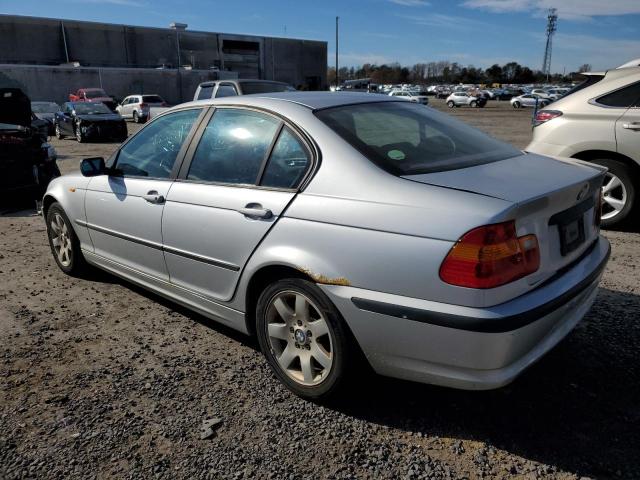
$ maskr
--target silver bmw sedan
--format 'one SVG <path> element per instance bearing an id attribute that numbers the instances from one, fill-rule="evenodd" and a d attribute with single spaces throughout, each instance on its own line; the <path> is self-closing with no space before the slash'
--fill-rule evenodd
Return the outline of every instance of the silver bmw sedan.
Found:
<path id="1" fill-rule="evenodd" d="M 302 398 L 320 399 L 336 393 L 356 371 L 356 361 L 363 357 L 378 374 L 464 389 L 492 389 L 508 383 L 565 337 L 591 307 L 611 248 L 599 232 L 603 169 L 591 164 L 527 154 L 429 108 L 392 97 L 353 93 L 275 93 L 201 101 L 180 105 L 159 116 L 124 143 L 112 157 L 83 159 L 80 172 L 53 180 L 44 197 L 43 208 L 51 250 L 59 267 L 68 274 L 81 275 L 90 266 L 102 268 L 244 333 L 254 336 L 278 379 Z"/>

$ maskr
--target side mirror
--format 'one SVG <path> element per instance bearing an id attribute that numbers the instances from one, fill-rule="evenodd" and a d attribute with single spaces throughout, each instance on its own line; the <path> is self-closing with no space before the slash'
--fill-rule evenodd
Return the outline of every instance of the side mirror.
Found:
<path id="1" fill-rule="evenodd" d="M 82 175 L 86 177 L 92 177 L 106 174 L 107 170 L 104 158 L 100 157 L 95 157 L 91 158 L 87 158 L 82 160 L 80 166 L 80 170 Z"/>

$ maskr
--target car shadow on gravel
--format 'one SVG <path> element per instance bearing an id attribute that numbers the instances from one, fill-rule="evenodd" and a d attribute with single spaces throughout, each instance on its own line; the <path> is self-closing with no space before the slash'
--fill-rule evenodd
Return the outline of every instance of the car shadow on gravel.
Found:
<path id="1" fill-rule="evenodd" d="M 573 473 L 598 478 L 640 478 L 640 329 L 637 320 L 640 316 L 640 295 L 602 289 L 596 303 L 588 315 L 572 334 L 509 386 L 493 391 L 460 391 L 378 377 L 350 389 L 349 394 L 333 404 L 333 408 L 353 417 L 427 437 L 437 436 L 476 441 Z"/>

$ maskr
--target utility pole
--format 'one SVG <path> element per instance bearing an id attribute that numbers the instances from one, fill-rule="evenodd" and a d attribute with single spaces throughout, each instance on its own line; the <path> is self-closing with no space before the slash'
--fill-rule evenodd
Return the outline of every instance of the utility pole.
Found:
<path id="1" fill-rule="evenodd" d="M 551 67 L 552 43 L 552 38 L 557 29 L 557 21 L 558 17 L 556 8 L 550 8 L 548 12 L 547 20 L 548 19 L 546 31 L 547 38 L 543 62 L 542 70 L 543 74 L 546 74 L 546 79 L 548 83 Z"/>
<path id="2" fill-rule="evenodd" d="M 336 37 L 336 41 L 335 62 L 335 69 L 336 89 L 338 88 L 339 84 L 339 70 L 338 55 L 339 37 L 338 39 L 339 31 L 339 18 L 340 17 L 336 16 L 336 24 L 335 28 L 336 32 L 335 31 Z"/>

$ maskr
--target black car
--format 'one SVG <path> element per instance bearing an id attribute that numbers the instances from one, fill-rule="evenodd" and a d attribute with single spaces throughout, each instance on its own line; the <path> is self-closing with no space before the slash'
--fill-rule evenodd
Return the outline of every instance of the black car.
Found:
<path id="1" fill-rule="evenodd" d="M 104 103 L 83 102 L 68 102 L 63 105 L 63 109 L 55 114 L 55 135 L 59 140 L 67 136 L 74 136 L 79 143 L 91 140 L 111 140 L 121 142 L 127 138 L 127 127 L 124 119 L 117 113 L 112 112 Z"/>
<path id="2" fill-rule="evenodd" d="M 0 197 L 3 201 L 17 193 L 28 193 L 39 199 L 43 194 L 50 180 L 60 175 L 56 162 L 56 151 L 47 141 L 47 133 L 42 131 L 41 126 L 34 124 L 30 100 L 19 88 L 0 88 Z"/>
<path id="3" fill-rule="evenodd" d="M 31 108 L 34 116 L 46 123 L 49 135 L 53 135 L 55 132 L 55 114 L 61 110 L 61 108 L 57 103 L 48 101 L 31 101 Z"/>

